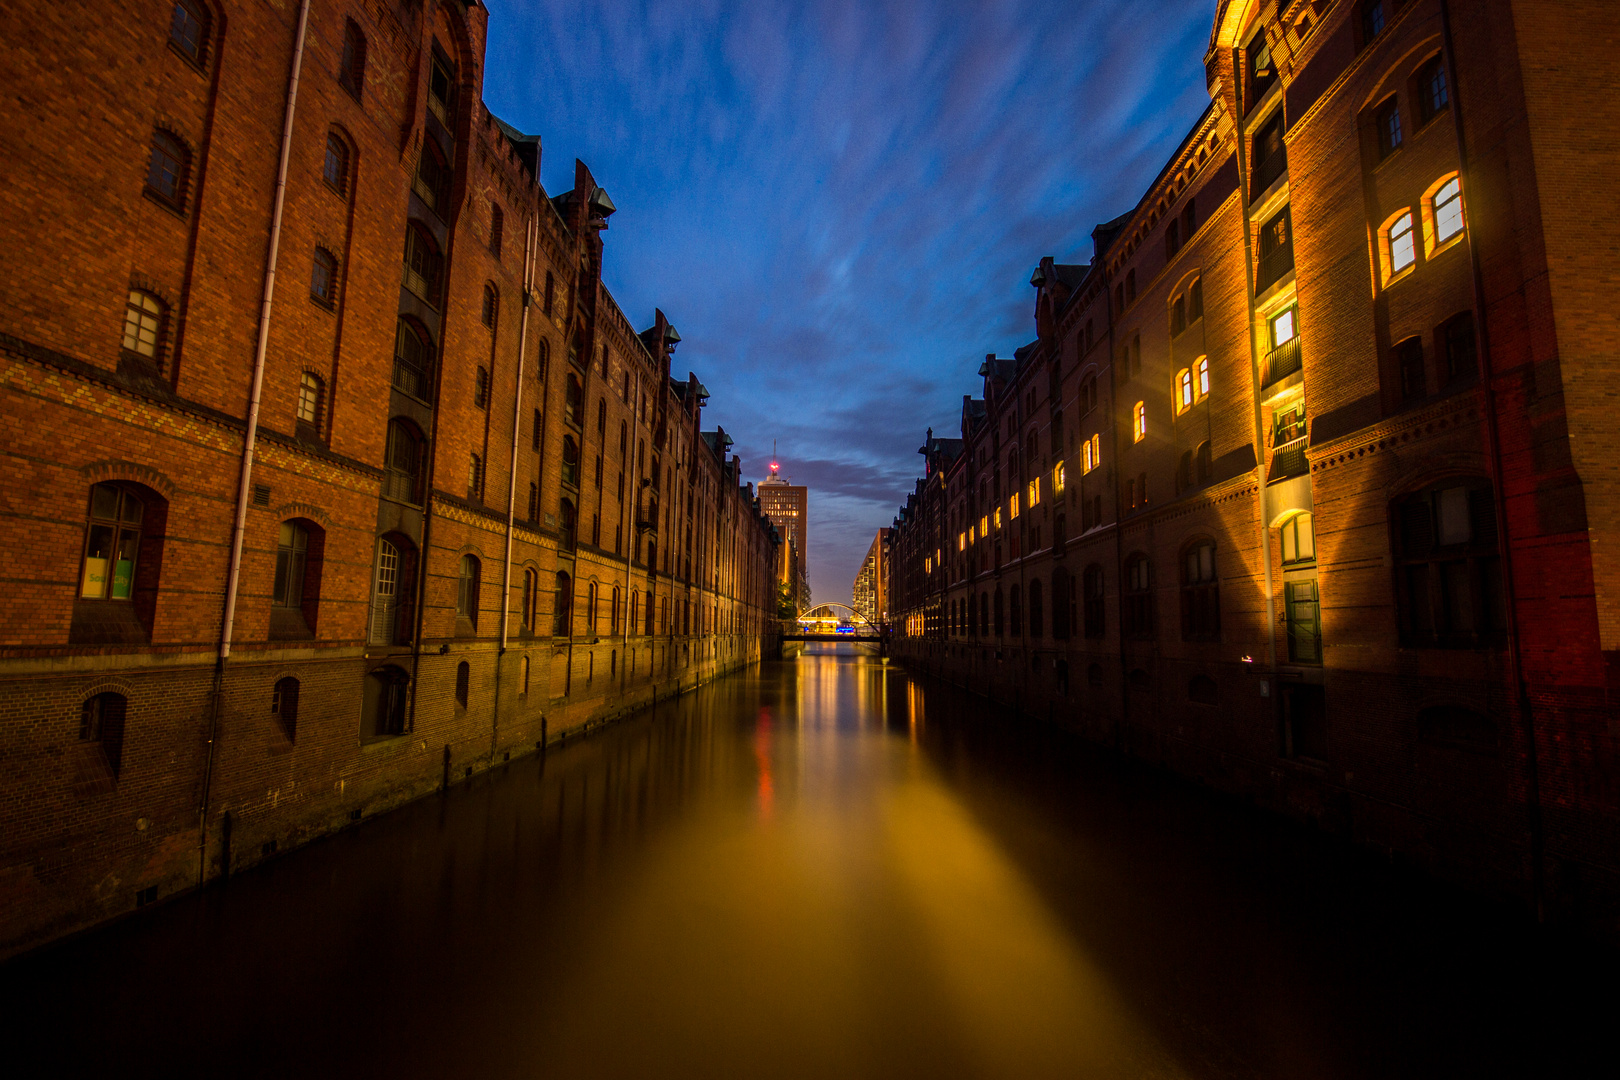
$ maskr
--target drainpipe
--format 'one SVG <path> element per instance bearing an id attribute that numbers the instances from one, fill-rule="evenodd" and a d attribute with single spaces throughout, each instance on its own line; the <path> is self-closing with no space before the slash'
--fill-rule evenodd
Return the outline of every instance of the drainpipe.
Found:
<path id="1" fill-rule="evenodd" d="M 224 670 L 230 652 L 243 546 L 276 273 L 293 127 L 307 27 L 309 0 L 301 1 L 287 94 L 265 274 L 231 548 L 222 627 L 214 675 L 213 698 L 199 812 L 199 886 L 206 878 L 207 828 L 210 787 L 222 705 Z"/>
<path id="2" fill-rule="evenodd" d="M 518 458 L 521 424 L 522 396 L 527 330 L 532 291 L 532 274 L 535 221 L 531 214 L 526 224 L 525 258 L 518 353 L 509 475 L 509 495 L 506 526 L 499 645 L 497 656 L 495 708 L 492 713 L 490 759 L 492 763 L 497 749 L 500 708 L 501 661 L 508 646 L 510 597 Z"/>
<path id="3" fill-rule="evenodd" d="M 639 549 L 639 536 L 636 532 L 636 521 L 630 509 L 631 505 L 639 506 L 640 490 L 638 477 L 629 504 L 621 499 L 621 527 L 625 540 L 625 589 L 623 600 L 625 607 L 625 616 L 622 625 L 622 650 L 629 655 L 628 640 L 635 630 L 630 622 L 633 552 Z M 638 364 L 633 393 L 630 403 L 633 417 L 641 396 L 642 374 Z M 623 463 L 624 471 L 628 473 L 630 452 L 639 436 L 634 429 L 630 429 L 635 438 L 627 438 Z M 628 680 L 621 670 L 620 682 L 623 686 Z"/>
<path id="4" fill-rule="evenodd" d="M 1543 826 L 1539 774 L 1539 753 L 1519 640 L 1512 553 L 1507 526 L 1502 455 L 1491 366 L 1482 269 L 1478 249 L 1473 240 L 1472 227 L 1464 231 L 1470 256 L 1472 303 L 1475 326 L 1478 375 L 1485 400 L 1483 409 L 1488 447 L 1487 454 L 1495 496 L 1494 517 L 1500 543 L 1506 621 L 1508 626 L 1507 645 L 1511 676 L 1526 738 L 1526 787 L 1525 802 L 1530 848 L 1532 900 L 1538 923 L 1546 920 Z M 1451 108 L 1461 177 L 1470 174 L 1448 0 L 1441 0 L 1440 11 Z"/>

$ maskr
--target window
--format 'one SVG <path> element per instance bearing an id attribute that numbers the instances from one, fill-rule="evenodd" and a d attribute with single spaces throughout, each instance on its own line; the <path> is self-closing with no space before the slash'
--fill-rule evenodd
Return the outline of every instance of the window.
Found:
<path id="1" fill-rule="evenodd" d="M 1087 414 L 1095 408 L 1098 402 L 1097 385 L 1097 378 L 1093 374 L 1082 381 L 1079 391 L 1080 403 L 1083 415 Z"/>
<path id="2" fill-rule="evenodd" d="M 1272 315 L 1268 320 L 1268 334 L 1271 346 L 1266 379 L 1267 385 L 1299 370 L 1302 365 L 1302 354 L 1297 324 L 1297 307 L 1290 306 Z"/>
<path id="3" fill-rule="evenodd" d="M 455 77 L 453 67 L 448 60 L 435 50 L 432 57 L 428 89 L 428 108 L 447 127 L 453 125 L 455 101 Z"/>
<path id="4" fill-rule="evenodd" d="M 1019 493 L 1013 492 L 1010 497 L 1009 502 L 1009 520 L 1015 520 L 1018 518 L 1020 510 L 1020 498 Z"/>
<path id="5" fill-rule="evenodd" d="M 300 609 L 304 603 L 305 579 L 309 545 L 309 532 L 295 521 L 285 521 L 280 526 L 272 601 L 274 607 L 293 609 Z"/>
<path id="6" fill-rule="evenodd" d="M 273 686 L 270 710 L 271 714 L 276 718 L 289 742 L 295 741 L 299 698 L 300 684 L 298 679 L 288 676 L 277 681 Z"/>
<path id="7" fill-rule="evenodd" d="M 393 378 L 393 386 L 406 394 L 426 401 L 432 392 L 433 345 L 422 328 L 412 320 L 400 318 L 397 325 Z"/>
<path id="8" fill-rule="evenodd" d="M 144 508 L 141 500 L 115 484 L 103 483 L 92 486 L 79 595 L 81 599 L 129 601 L 133 598 L 136 571 L 140 550 Z"/>
<path id="9" fill-rule="evenodd" d="M 1207 397 L 1210 391 L 1210 373 L 1208 356 L 1198 358 L 1194 366 L 1194 389 L 1195 401 Z"/>
<path id="10" fill-rule="evenodd" d="M 158 128 L 152 135 L 146 191 L 175 210 L 183 210 L 190 155 L 183 143 L 170 132 Z"/>
<path id="11" fill-rule="evenodd" d="M 408 537 L 391 531 L 378 539 L 370 618 L 369 641 L 373 644 L 410 644 L 412 632 L 412 612 L 414 596 L 415 549 Z"/>
<path id="12" fill-rule="evenodd" d="M 358 101 L 361 99 L 364 81 L 366 54 L 366 39 L 357 24 L 351 19 L 346 22 L 342 55 L 340 63 L 339 84 Z"/>
<path id="13" fill-rule="evenodd" d="M 528 507 L 526 520 L 533 522 L 539 521 L 539 489 L 536 483 L 530 482 L 528 488 Z"/>
<path id="14" fill-rule="evenodd" d="M 1293 269 L 1291 214 L 1290 208 L 1285 206 L 1262 226 L 1259 236 L 1259 254 L 1256 283 L 1256 293 L 1264 291 Z"/>
<path id="15" fill-rule="evenodd" d="M 1391 280 L 1412 267 L 1415 263 L 1415 242 L 1412 213 L 1408 211 L 1396 217 L 1386 230 L 1387 261 L 1386 281 Z"/>
<path id="16" fill-rule="evenodd" d="M 495 330 L 497 324 L 499 301 L 497 292 L 493 284 L 486 284 L 484 292 L 481 318 L 483 323 L 488 329 Z"/>
<path id="17" fill-rule="evenodd" d="M 410 222 L 407 227 L 404 251 L 404 285 L 437 310 L 442 261 L 433 241 L 425 229 L 417 222 Z"/>
<path id="18" fill-rule="evenodd" d="M 559 501 L 559 528 L 562 544 L 565 548 L 572 549 L 577 545 L 577 514 L 575 504 L 569 499 L 565 498 Z"/>
<path id="19" fill-rule="evenodd" d="M 476 408 L 483 410 L 488 408 L 490 388 L 490 382 L 488 369 L 481 365 L 476 368 L 475 376 L 474 403 Z"/>
<path id="20" fill-rule="evenodd" d="M 1434 220 L 1436 244 L 1443 244 L 1462 233 L 1465 224 L 1459 177 L 1452 177 L 1437 189 L 1431 200 L 1432 214 Z"/>
<path id="21" fill-rule="evenodd" d="M 1289 307 L 1273 316 L 1269 322 L 1271 345 L 1273 350 L 1288 344 L 1297 337 L 1296 318 L 1296 308 Z"/>
<path id="22" fill-rule="evenodd" d="M 1258 102 L 1276 81 L 1276 70 L 1264 32 L 1257 33 L 1246 50 L 1246 55 L 1249 81 L 1246 105 L 1246 112 Z"/>
<path id="23" fill-rule="evenodd" d="M 1255 136 L 1252 146 L 1252 165 L 1251 198 L 1256 199 L 1268 190 L 1286 171 L 1286 151 L 1283 136 L 1283 111 L 1279 109 Z"/>
<path id="24" fill-rule="evenodd" d="M 1419 69 L 1416 79 L 1418 107 L 1420 123 L 1426 123 L 1447 108 L 1449 101 L 1447 78 L 1443 56 L 1436 56 Z"/>
<path id="25" fill-rule="evenodd" d="M 1003 596 L 1002 589 L 998 586 L 994 591 L 992 603 L 993 621 L 993 634 L 998 637 L 1004 636 L 1005 629 Z"/>
<path id="26" fill-rule="evenodd" d="M 1465 312 L 1450 319 L 1441 329 L 1440 337 L 1443 344 L 1447 365 L 1446 373 L 1448 383 L 1475 377 L 1478 373 L 1474 325 L 1471 313 Z"/>
<path id="27" fill-rule="evenodd" d="M 553 635 L 561 637 L 570 635 L 572 624 L 572 584 L 570 576 L 565 572 L 557 572 L 556 577 L 556 588 Z"/>
<path id="28" fill-rule="evenodd" d="M 531 433 L 531 447 L 535 452 L 540 450 L 543 431 L 543 415 L 539 409 L 533 410 Z"/>
<path id="29" fill-rule="evenodd" d="M 470 663 L 464 660 L 458 663 L 455 681 L 455 696 L 458 706 L 462 709 L 468 708 L 470 693 Z"/>
<path id="30" fill-rule="evenodd" d="M 579 484 L 579 459 L 577 443 L 570 434 L 563 437 L 561 481 L 565 484 L 577 488 Z"/>
<path id="31" fill-rule="evenodd" d="M 1203 318 L 1203 305 L 1201 277 L 1194 280 L 1188 292 L 1188 316 L 1189 324 Z"/>
<path id="32" fill-rule="evenodd" d="M 1167 225 L 1165 237 L 1167 258 L 1172 257 L 1178 252 L 1180 245 L 1180 233 L 1178 220 L 1172 219 Z"/>
<path id="33" fill-rule="evenodd" d="M 491 219 L 489 241 L 489 249 L 492 255 L 497 259 L 501 258 L 504 227 L 504 212 L 498 204 L 491 203 Z"/>
<path id="34" fill-rule="evenodd" d="M 1293 663 L 1317 665 L 1321 663 L 1321 630 L 1319 622 L 1319 602 L 1316 580 L 1287 581 L 1284 586 L 1284 602 L 1288 644 L 1288 660 Z"/>
<path id="35" fill-rule="evenodd" d="M 1392 508 L 1391 521 L 1396 533 L 1397 590 L 1403 643 L 1420 647 L 1470 647 L 1499 643 L 1505 635 L 1506 624 L 1493 492 L 1487 482 L 1449 481 L 1398 501 Z"/>
<path id="36" fill-rule="evenodd" d="M 318 430 L 321 419 L 321 409 L 323 401 L 323 384 L 319 377 L 309 372 L 304 372 L 301 376 L 298 394 L 296 420 L 299 428 L 309 428 L 312 434 Z"/>
<path id="37" fill-rule="evenodd" d="M 1140 442 L 1145 438 L 1147 431 L 1147 423 L 1145 402 L 1138 400 L 1133 409 L 1133 442 Z"/>
<path id="38" fill-rule="evenodd" d="M 1125 565 L 1124 605 L 1122 615 L 1125 636 L 1137 639 L 1150 639 L 1154 633 L 1154 620 L 1151 569 L 1147 555 L 1137 554 L 1130 557 Z"/>
<path id="39" fill-rule="evenodd" d="M 204 56 L 204 46 L 207 36 L 208 16 L 207 9 L 197 0 L 178 0 L 173 7 L 170 30 L 170 44 L 193 64 L 201 64 Z"/>
<path id="40" fill-rule="evenodd" d="M 1361 23 L 1363 44 L 1370 42 L 1384 29 L 1385 22 L 1383 5 L 1382 0 L 1367 0 L 1362 9 L 1361 16 Z"/>
<path id="41" fill-rule="evenodd" d="M 1065 465 L 1063 461 L 1059 461 L 1054 468 L 1053 473 L 1053 486 L 1054 494 L 1061 496 L 1064 493 L 1066 477 L 1065 470 Z"/>
<path id="42" fill-rule="evenodd" d="M 612 590 L 609 615 L 609 630 L 610 636 L 617 636 L 620 631 L 620 612 L 621 596 L 620 587 L 616 585 Z"/>
<path id="43" fill-rule="evenodd" d="M 330 308 L 335 304 L 337 285 L 337 260 L 332 253 L 323 248 L 317 247 L 314 252 L 310 290 L 312 299 L 323 306 Z"/>
<path id="44" fill-rule="evenodd" d="M 479 608 L 479 598 L 481 571 L 480 559 L 471 554 L 465 554 L 460 561 L 456 613 L 458 619 L 465 619 L 476 626 Z"/>
<path id="45" fill-rule="evenodd" d="M 536 613 L 535 606 L 537 602 L 538 586 L 538 574 L 531 568 L 525 568 L 523 578 L 520 606 L 520 628 L 523 633 L 532 634 L 536 627 Z"/>
<path id="46" fill-rule="evenodd" d="M 1085 569 L 1082 578 L 1084 634 L 1087 639 L 1100 639 L 1105 636 L 1105 609 L 1104 574 L 1100 565 L 1093 564 Z"/>
<path id="47" fill-rule="evenodd" d="M 1134 268 L 1127 271 L 1125 285 L 1125 296 L 1127 304 L 1133 303 L 1136 297 L 1136 281 Z"/>
<path id="48" fill-rule="evenodd" d="M 547 270 L 543 298 L 543 313 L 549 316 L 553 313 L 555 286 L 554 272 Z"/>
<path id="49" fill-rule="evenodd" d="M 1215 542 L 1206 540 L 1198 542 L 1186 549 L 1183 555 L 1181 600 L 1183 640 L 1218 640 L 1220 635 L 1220 617 L 1218 583 L 1215 562 Z"/>
<path id="50" fill-rule="evenodd" d="M 1181 214 L 1181 231 L 1184 242 L 1190 242 L 1196 230 L 1197 220 L 1195 201 L 1195 197 L 1189 196 Z"/>
<path id="51" fill-rule="evenodd" d="M 1380 158 L 1386 158 L 1402 145 L 1402 129 L 1397 97 L 1392 97 L 1379 107 L 1375 115 L 1375 124 Z"/>
<path id="52" fill-rule="evenodd" d="M 1021 591 L 1019 584 L 1012 584 L 1008 596 L 1008 632 L 1010 636 L 1019 636 L 1022 632 L 1022 616 L 1023 618 Z"/>
<path id="53" fill-rule="evenodd" d="M 348 144 L 337 133 L 329 133 L 323 168 L 323 179 L 339 196 L 346 196 L 348 184 L 349 158 Z"/>
<path id="54" fill-rule="evenodd" d="M 565 389 L 565 411 L 564 420 L 576 426 L 582 426 L 583 420 L 583 391 L 579 380 L 574 374 L 569 373 Z"/>
<path id="55" fill-rule="evenodd" d="M 1303 565 L 1315 562 L 1313 514 L 1302 512 L 1290 517 L 1279 527 L 1282 565 L 1286 567 Z"/>
<path id="56" fill-rule="evenodd" d="M 157 362 L 161 357 L 161 348 L 166 318 L 166 306 L 152 294 L 139 290 L 132 290 L 128 295 L 122 343 L 122 348 L 128 352 Z"/>
<path id="57" fill-rule="evenodd" d="M 1190 409 L 1194 401 L 1194 384 L 1191 369 L 1182 369 L 1177 376 L 1176 399 L 1176 408 L 1178 415 Z"/>
<path id="58" fill-rule="evenodd" d="M 1401 397 L 1404 402 L 1423 398 L 1427 392 L 1422 338 L 1412 337 L 1396 345 L 1395 353 L 1400 383 Z"/>
<path id="59" fill-rule="evenodd" d="M 1177 296 L 1172 304 L 1170 322 L 1170 330 L 1173 337 L 1181 334 L 1186 329 L 1186 308 L 1185 297 Z"/>
<path id="60" fill-rule="evenodd" d="M 413 504 L 420 504 L 419 480 L 421 465 L 421 440 L 410 421 L 396 418 L 389 423 L 385 459 L 385 471 L 382 494 L 386 497 Z"/>
<path id="61" fill-rule="evenodd" d="M 467 493 L 469 499 L 477 500 L 481 490 L 483 474 L 483 463 L 480 455 L 474 453 L 469 455 L 469 467 Z"/>
<path id="62" fill-rule="evenodd" d="M 87 745 L 92 751 L 99 750 L 101 758 L 113 779 L 120 772 L 127 700 L 123 695 L 112 692 L 104 692 L 86 699 L 81 706 L 79 737 L 80 745 Z"/>
<path id="63" fill-rule="evenodd" d="M 424 139 L 424 144 L 418 159 L 416 175 L 413 181 L 413 190 L 424 203 L 442 217 L 447 209 L 451 172 L 441 152 L 432 139 Z"/>
<path id="64" fill-rule="evenodd" d="M 1196 482 L 1200 484 L 1207 483 L 1213 476 L 1211 443 L 1207 440 L 1199 445 L 1196 452 Z"/>

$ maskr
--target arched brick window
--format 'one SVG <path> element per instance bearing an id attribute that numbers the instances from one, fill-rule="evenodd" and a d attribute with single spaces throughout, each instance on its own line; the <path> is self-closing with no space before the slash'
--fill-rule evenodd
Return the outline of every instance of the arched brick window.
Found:
<path id="1" fill-rule="evenodd" d="M 389 424 L 385 454 L 385 471 L 382 494 L 386 497 L 417 505 L 421 504 L 421 481 L 423 441 L 414 424 L 402 418 L 394 418 Z"/>
<path id="2" fill-rule="evenodd" d="M 1182 553 L 1181 584 L 1182 635 L 1184 640 L 1199 641 L 1218 640 L 1220 635 L 1220 615 L 1218 581 L 1215 558 L 1216 548 L 1212 540 L 1200 540 L 1188 546 Z"/>
<path id="3" fill-rule="evenodd" d="M 577 488 L 579 484 L 579 460 L 578 445 L 572 435 L 565 435 L 563 439 L 561 462 L 561 479 L 564 484 Z"/>
<path id="4" fill-rule="evenodd" d="M 149 639 L 162 560 L 162 542 L 167 504 L 155 491 L 126 482 L 105 482 L 91 486 L 77 596 L 70 629 L 70 641 L 79 644 L 141 643 Z"/>
<path id="5" fill-rule="evenodd" d="M 295 741 L 298 715 L 300 684 L 298 679 L 288 676 L 277 681 L 274 685 L 272 692 L 270 711 L 276 719 L 289 742 Z"/>
<path id="6" fill-rule="evenodd" d="M 1104 575 L 1101 565 L 1093 564 L 1086 568 L 1082 576 L 1084 636 L 1089 639 L 1099 639 L 1105 636 L 1106 628 L 1105 610 Z"/>
<path id="7" fill-rule="evenodd" d="M 488 369 L 481 364 L 475 369 L 474 406 L 481 410 L 488 409 L 490 389 L 490 378 Z"/>
<path id="8" fill-rule="evenodd" d="M 323 179 L 328 186 L 340 196 L 346 196 L 348 191 L 350 154 L 347 142 L 337 132 L 329 132 L 323 167 Z"/>
<path id="9" fill-rule="evenodd" d="M 272 592 L 270 631 L 271 639 L 306 639 L 314 636 L 319 608 L 320 590 L 324 559 L 324 530 L 313 521 L 300 518 L 283 521 L 279 526 L 276 564 Z"/>
<path id="10" fill-rule="evenodd" d="M 1030 581 L 1028 588 L 1028 635 L 1032 638 L 1038 638 L 1042 636 L 1043 626 L 1043 605 L 1042 584 L 1039 578 Z"/>
<path id="11" fill-rule="evenodd" d="M 492 330 L 496 329 L 499 307 L 499 300 L 498 293 L 493 284 L 487 282 L 484 289 L 481 318 L 484 326 Z"/>
<path id="12" fill-rule="evenodd" d="M 1485 479 L 1452 479 L 1397 500 L 1391 507 L 1390 520 L 1395 532 L 1396 587 L 1403 644 L 1410 646 L 1468 648 L 1501 644 L 1506 635 L 1506 615 L 1493 490 Z"/>
<path id="13" fill-rule="evenodd" d="M 481 565 L 480 560 L 472 554 L 465 554 L 460 561 L 456 613 L 458 620 L 466 620 L 471 626 L 476 627 L 480 603 Z"/>
<path id="14" fill-rule="evenodd" d="M 434 308 L 438 309 L 441 280 L 442 260 L 436 244 L 422 223 L 413 220 L 407 224 L 404 251 L 404 283 L 408 289 Z"/>
<path id="15" fill-rule="evenodd" d="M 330 308 L 335 305 L 338 283 L 338 265 L 336 257 L 329 251 L 321 247 L 316 247 L 313 254 L 310 290 L 311 298 L 324 307 Z"/>
<path id="16" fill-rule="evenodd" d="M 372 601 L 367 639 L 372 645 L 409 644 L 413 633 L 414 597 L 417 554 L 414 543 L 402 533 L 390 532 L 378 538 L 376 558 L 373 570 Z"/>
<path id="17" fill-rule="evenodd" d="M 125 356 L 154 372 L 161 372 L 168 311 L 166 304 L 152 293 L 142 290 L 130 290 L 126 304 L 122 348 Z"/>
<path id="18" fill-rule="evenodd" d="M 178 211 L 184 211 L 190 163 L 190 151 L 178 137 L 167 131 L 157 128 L 152 136 L 146 185 L 146 191 L 162 203 Z"/>
<path id="19" fill-rule="evenodd" d="M 1151 565 L 1146 554 L 1136 553 L 1127 560 L 1124 567 L 1125 582 L 1122 618 L 1124 632 L 1127 637 L 1144 640 L 1154 637 L 1155 626 L 1152 587 Z"/>
<path id="20" fill-rule="evenodd" d="M 365 36 L 353 19 L 348 19 L 346 23 L 339 73 L 339 84 L 358 101 L 362 96 L 365 72 L 367 45 Z"/>
<path id="21" fill-rule="evenodd" d="M 88 698 L 81 705 L 79 732 L 79 744 L 86 751 L 82 756 L 90 764 L 103 766 L 106 779 L 116 779 L 121 767 L 127 699 L 123 695 L 113 692 L 103 692 Z"/>
<path id="22" fill-rule="evenodd" d="M 400 318 L 397 324 L 393 377 L 394 388 L 426 402 L 432 396 L 432 375 L 434 359 L 434 346 L 426 330 L 412 319 Z"/>
<path id="23" fill-rule="evenodd" d="M 467 709 L 470 695 L 470 663 L 464 660 L 457 665 L 455 685 L 455 696 L 457 703 L 461 709 Z"/>
<path id="24" fill-rule="evenodd" d="M 489 241 L 489 248 L 492 255 L 497 259 L 501 257 L 503 241 L 504 225 L 504 212 L 498 204 L 491 203 L 491 219 Z"/>
<path id="25" fill-rule="evenodd" d="M 320 428 L 324 403 L 324 383 L 315 373 L 305 371 L 301 374 L 296 413 L 296 426 L 300 434 L 311 436 L 318 436 Z"/>
<path id="26" fill-rule="evenodd" d="M 571 576 L 565 572 L 557 572 L 555 581 L 554 636 L 563 637 L 570 636 L 572 631 L 572 614 L 573 588 Z"/>
<path id="27" fill-rule="evenodd" d="M 210 15 L 206 6 L 198 0 L 177 0 L 172 11 L 170 30 L 170 45 L 189 61 L 199 66 L 204 63 L 210 22 Z"/>

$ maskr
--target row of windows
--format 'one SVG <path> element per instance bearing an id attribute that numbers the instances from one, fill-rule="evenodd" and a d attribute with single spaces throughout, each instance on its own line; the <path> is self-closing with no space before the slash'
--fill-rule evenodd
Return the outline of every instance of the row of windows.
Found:
<path id="1" fill-rule="evenodd" d="M 1461 236 L 1465 230 L 1465 218 L 1460 178 L 1454 173 L 1440 178 L 1425 192 L 1416 211 L 1409 208 L 1398 211 L 1386 221 L 1380 231 L 1379 259 L 1383 282 L 1388 285 L 1414 269 L 1419 257 L 1417 222 L 1422 222 L 1422 252 L 1425 259 L 1431 258 Z"/>

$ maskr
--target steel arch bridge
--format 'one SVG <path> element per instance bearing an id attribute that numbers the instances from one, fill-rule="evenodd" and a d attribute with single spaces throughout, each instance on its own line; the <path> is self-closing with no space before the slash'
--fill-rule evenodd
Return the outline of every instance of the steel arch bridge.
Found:
<path id="1" fill-rule="evenodd" d="M 783 634 L 783 640 L 818 641 L 845 641 L 849 640 L 873 642 L 881 642 L 883 638 L 882 628 L 848 605 L 833 602 L 818 605 L 797 618 L 798 632 Z M 827 632 L 808 629 L 803 626 L 804 621 L 824 622 L 841 618 L 833 613 L 835 609 L 847 613 L 851 622 L 865 627 L 865 632 L 847 633 Z"/>

